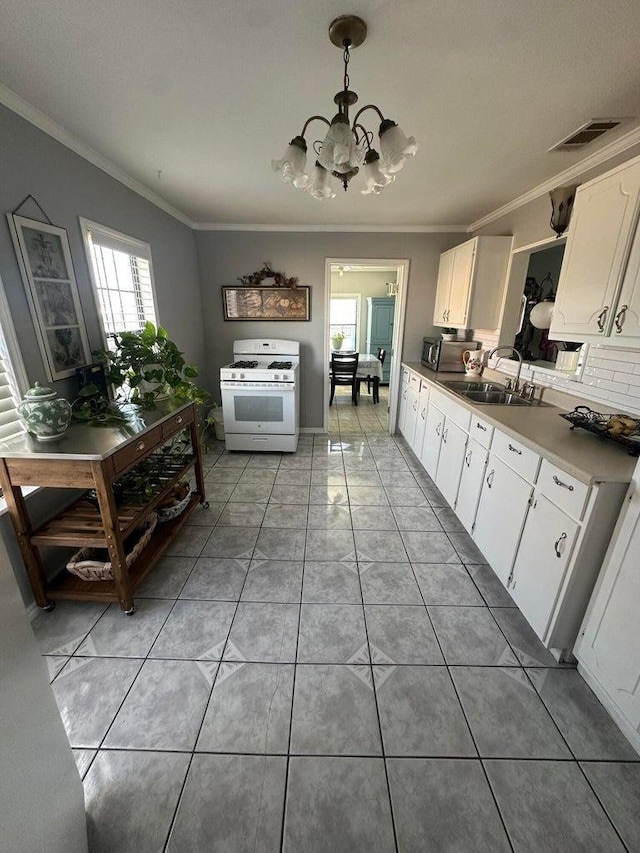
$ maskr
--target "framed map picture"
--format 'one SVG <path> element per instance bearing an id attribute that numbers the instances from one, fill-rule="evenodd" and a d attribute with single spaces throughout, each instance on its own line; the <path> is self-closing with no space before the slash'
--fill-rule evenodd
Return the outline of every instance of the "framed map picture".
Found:
<path id="1" fill-rule="evenodd" d="M 77 367 L 86 365 L 90 360 L 90 351 L 75 278 L 66 230 L 59 227 L 13 214 L 8 214 L 9 225 L 36 333 L 48 379 L 53 381 L 74 375 Z"/>
<path id="2" fill-rule="evenodd" d="M 310 287 L 306 286 L 291 288 L 269 286 L 263 287 L 245 287 L 222 287 L 224 315 L 225 320 L 263 320 L 310 321 Z"/>

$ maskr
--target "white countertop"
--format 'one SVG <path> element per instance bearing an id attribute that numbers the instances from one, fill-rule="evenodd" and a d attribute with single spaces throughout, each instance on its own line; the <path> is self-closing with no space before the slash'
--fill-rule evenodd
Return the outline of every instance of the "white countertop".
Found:
<path id="1" fill-rule="evenodd" d="M 637 461 L 624 448 L 581 429 L 571 430 L 568 422 L 559 417 L 559 413 L 567 410 L 552 406 L 508 406 L 476 404 L 444 387 L 440 382 L 453 380 L 474 381 L 474 377 L 468 377 L 460 373 L 434 373 L 419 363 L 403 362 L 404 366 L 426 379 L 443 394 L 530 448 L 580 481 L 589 485 L 599 482 L 630 483 Z"/>

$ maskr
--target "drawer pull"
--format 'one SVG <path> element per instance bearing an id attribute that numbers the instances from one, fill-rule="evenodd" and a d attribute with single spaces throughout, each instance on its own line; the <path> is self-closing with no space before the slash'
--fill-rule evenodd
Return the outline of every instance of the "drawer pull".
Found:
<path id="1" fill-rule="evenodd" d="M 183 418 L 182 416 L 178 416 L 176 419 L 176 423 L 179 424 L 180 424 L 183 422 Z"/>
<path id="2" fill-rule="evenodd" d="M 567 538 L 567 534 L 563 532 L 554 544 L 554 549 L 557 557 L 561 559 L 562 553 L 561 547 L 563 543 Z"/>
<path id="3" fill-rule="evenodd" d="M 476 428 L 480 429 L 482 431 L 487 431 L 487 427 L 483 425 L 482 425 L 478 422 L 476 422 Z"/>
<path id="4" fill-rule="evenodd" d="M 139 441 L 136 445 L 136 449 L 137 451 L 141 451 L 145 449 L 145 445 L 144 441 Z"/>
<path id="5" fill-rule="evenodd" d="M 512 452 L 513 452 L 519 455 L 522 455 L 522 450 L 519 449 L 513 446 L 513 445 L 509 443 L 508 445 L 508 449 Z"/>
<path id="6" fill-rule="evenodd" d="M 495 475 L 495 471 L 493 468 L 488 475 L 486 479 L 486 481 L 488 488 L 491 488 L 493 483 L 493 479 Z"/>
<path id="7" fill-rule="evenodd" d="M 567 489 L 570 491 L 574 491 L 574 486 L 570 484 L 567 484 L 562 481 L 555 475 L 554 475 L 552 479 L 555 484 L 559 486 Z"/>

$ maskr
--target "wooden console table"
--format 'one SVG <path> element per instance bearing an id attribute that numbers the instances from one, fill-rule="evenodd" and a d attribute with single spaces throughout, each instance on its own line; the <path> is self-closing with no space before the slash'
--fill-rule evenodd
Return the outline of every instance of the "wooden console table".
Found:
<path id="1" fill-rule="evenodd" d="M 123 408 L 127 423 L 111 427 L 97 427 L 81 424 L 73 424 L 61 439 L 51 442 L 41 442 L 26 434 L 0 443 L 0 481 L 37 604 L 44 609 L 53 609 L 55 598 L 110 602 L 118 601 L 128 615 L 135 611 L 133 594 L 155 562 L 178 532 L 198 503 L 206 505 L 204 481 L 194 403 L 178 404 L 172 401 L 159 404 L 149 412 L 132 406 Z M 166 441 L 188 428 L 192 453 L 182 464 L 168 463 L 164 472 L 162 490 L 144 505 L 117 507 L 112 483 L 163 445 Z M 45 545 L 50 546 L 107 548 L 115 577 L 112 581 L 85 581 L 63 570 L 52 581 L 47 581 L 38 548 Z M 185 511 L 173 521 L 158 525 L 148 545 L 131 565 L 127 568 L 124 541 L 192 467 L 195 473 L 196 488 Z M 99 509 L 95 509 L 85 500 L 80 499 L 36 529 L 32 527 L 20 486 L 33 486 L 96 490 Z"/>

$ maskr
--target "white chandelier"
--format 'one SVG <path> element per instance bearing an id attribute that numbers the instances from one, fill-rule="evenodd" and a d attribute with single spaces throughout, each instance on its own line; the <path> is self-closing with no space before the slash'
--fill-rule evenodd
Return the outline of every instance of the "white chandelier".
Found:
<path id="1" fill-rule="evenodd" d="M 407 138 L 395 122 L 384 117 L 380 109 L 374 104 L 368 104 L 359 110 L 350 124 L 348 108 L 357 102 L 358 96 L 349 86 L 348 66 L 351 48 L 357 47 L 365 41 L 367 30 L 365 22 L 357 16 L 345 15 L 337 18 L 329 25 L 329 36 L 332 43 L 343 49 L 344 69 L 343 89 L 334 96 L 338 111 L 331 121 L 319 115 L 312 116 L 305 122 L 301 134 L 292 139 L 282 159 L 272 161 L 272 168 L 281 175 L 282 180 L 308 192 L 313 197 L 319 199 L 335 197 L 330 175 L 338 178 L 346 191 L 352 178 L 359 173 L 361 164 L 365 179 L 365 188 L 361 191 L 363 195 L 380 193 L 384 187 L 395 180 L 396 173 L 402 168 L 407 158 L 415 155 L 418 145 L 413 137 Z M 318 140 L 313 145 L 317 158 L 310 175 L 307 169 L 307 146 L 305 134 L 310 123 L 317 120 L 324 122 L 329 128 L 323 141 Z M 360 121 L 361 114 L 369 110 L 375 111 L 380 119 L 379 133 L 380 153 L 371 146 L 374 133 L 366 130 Z"/>

